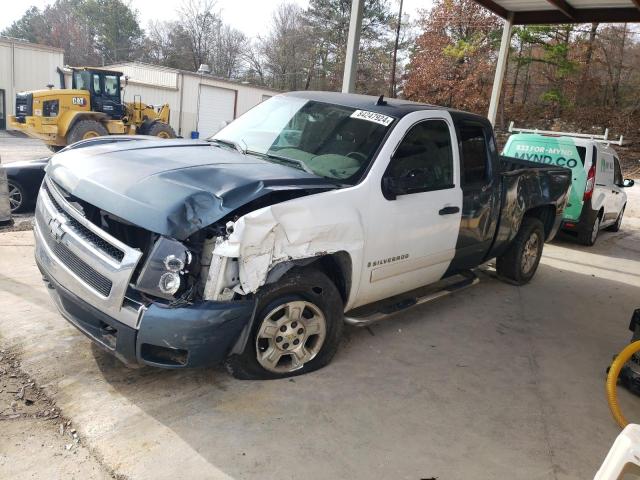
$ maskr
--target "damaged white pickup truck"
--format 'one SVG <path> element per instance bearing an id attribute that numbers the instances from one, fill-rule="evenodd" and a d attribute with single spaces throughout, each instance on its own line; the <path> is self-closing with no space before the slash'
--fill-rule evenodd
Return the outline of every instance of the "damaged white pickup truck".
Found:
<path id="1" fill-rule="evenodd" d="M 561 220 L 571 180 L 571 171 L 498 156 L 491 124 L 482 117 L 439 107 L 358 95 L 306 92 L 283 94 L 262 103 L 206 141 L 93 139 L 70 146 L 52 158 L 38 198 L 35 230 L 37 263 L 61 313 L 82 332 L 126 363 L 175 368 L 209 365 L 223 360 L 233 375 L 242 378 L 276 378 L 308 372 L 328 364 L 339 345 L 344 322 L 364 324 L 475 282 L 471 269 L 496 257 L 498 274 L 512 283 L 525 284 L 536 272 L 544 242 L 554 236 Z"/>

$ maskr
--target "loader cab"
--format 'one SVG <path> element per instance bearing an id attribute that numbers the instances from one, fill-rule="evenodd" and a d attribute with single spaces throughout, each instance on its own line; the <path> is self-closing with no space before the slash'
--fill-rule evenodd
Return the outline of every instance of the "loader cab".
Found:
<path id="1" fill-rule="evenodd" d="M 112 119 L 119 120 L 125 115 L 125 107 L 121 100 L 120 79 L 123 73 L 108 70 L 81 68 L 83 69 L 73 69 L 72 82 L 72 89 L 86 90 L 90 92 L 91 111 L 100 112 L 109 115 Z"/>

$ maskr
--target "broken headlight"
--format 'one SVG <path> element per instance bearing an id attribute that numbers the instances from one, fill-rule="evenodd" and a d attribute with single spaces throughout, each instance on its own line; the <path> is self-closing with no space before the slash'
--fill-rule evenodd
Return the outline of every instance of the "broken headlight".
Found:
<path id="1" fill-rule="evenodd" d="M 184 284 L 184 278 L 192 258 L 190 251 L 181 243 L 161 236 L 153 247 L 139 275 L 135 287 L 140 291 L 163 298 L 172 299 Z"/>

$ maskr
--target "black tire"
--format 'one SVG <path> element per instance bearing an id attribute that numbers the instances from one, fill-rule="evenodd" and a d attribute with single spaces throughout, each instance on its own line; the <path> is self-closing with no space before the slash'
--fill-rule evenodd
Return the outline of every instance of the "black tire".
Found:
<path id="1" fill-rule="evenodd" d="M 24 211 L 31 205 L 32 201 L 29 197 L 28 193 L 20 183 L 10 178 L 8 181 L 8 188 L 10 207 L 12 214 L 16 213 L 20 213 Z"/>
<path id="2" fill-rule="evenodd" d="M 165 123 L 156 121 L 149 126 L 146 134 L 151 136 L 155 136 L 163 138 L 176 138 L 175 132 L 171 126 Z"/>
<path id="3" fill-rule="evenodd" d="M 598 235 L 600 228 L 602 217 L 602 212 L 598 212 L 590 221 L 579 230 L 578 235 L 578 239 L 581 244 L 588 246 L 592 246 L 596 243 Z"/>
<path id="4" fill-rule="evenodd" d="M 531 217 L 525 217 L 522 222 L 519 231 L 506 252 L 496 259 L 496 269 L 499 276 L 510 283 L 517 285 L 523 285 L 527 283 L 532 279 L 536 272 L 541 258 L 545 238 L 544 227 L 542 223 L 539 219 Z"/>
<path id="5" fill-rule="evenodd" d="M 277 282 L 265 286 L 256 294 L 258 303 L 255 320 L 251 333 L 241 354 L 231 355 L 225 362 L 228 371 L 236 378 L 249 380 L 275 379 L 301 375 L 321 368 L 330 362 L 337 350 L 342 336 L 344 320 L 342 299 L 335 285 L 324 273 L 313 268 L 294 268 Z M 258 356 L 265 353 L 259 344 L 265 339 L 257 339 L 263 323 L 273 321 L 269 315 L 281 308 L 285 310 L 284 305 L 301 301 L 307 302 L 318 309 L 324 317 L 326 327 L 323 341 L 319 346 L 315 346 L 318 350 L 314 357 L 295 370 L 283 372 L 275 372 L 267 369 L 258 361 Z M 303 348 L 315 338 L 305 332 L 302 342 Z M 280 354 L 278 362 L 285 360 L 284 368 L 290 368 L 286 363 L 287 357 L 293 360 L 294 355 Z M 283 333 L 285 343 L 290 335 Z M 301 319 L 306 313 L 306 309 L 301 312 Z M 284 312 L 281 318 L 288 321 Z M 277 345 L 274 343 L 270 346 L 276 349 Z M 284 340 L 278 336 L 280 343 Z M 291 325 L 297 328 L 294 321 Z M 284 343 L 280 347 L 288 345 Z"/>
<path id="6" fill-rule="evenodd" d="M 626 204 L 625 204 L 620 212 L 618 217 L 615 223 L 612 225 L 606 228 L 607 231 L 616 232 L 620 230 L 623 217 L 626 206 Z"/>
<path id="7" fill-rule="evenodd" d="M 53 145 L 47 145 L 47 148 L 51 151 L 55 153 L 65 148 L 65 146 Z"/>
<path id="8" fill-rule="evenodd" d="M 85 139 L 101 136 L 106 136 L 109 134 L 106 128 L 98 121 L 89 119 L 81 120 L 74 124 L 70 132 L 67 133 L 67 141 L 69 145 Z"/>

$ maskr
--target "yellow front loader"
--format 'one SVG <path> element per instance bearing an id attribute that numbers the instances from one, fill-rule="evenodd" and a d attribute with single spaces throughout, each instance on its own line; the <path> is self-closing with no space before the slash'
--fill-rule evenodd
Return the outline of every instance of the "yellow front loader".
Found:
<path id="1" fill-rule="evenodd" d="M 9 125 L 32 137 L 42 139 L 53 152 L 82 139 L 113 134 L 142 134 L 156 136 L 162 138 L 176 138 L 175 132 L 169 124 L 170 109 L 168 103 L 158 107 L 144 104 L 137 96 L 133 102 L 124 103 L 121 98 L 121 72 L 89 67 L 72 68 L 72 89 L 65 89 L 64 74 L 61 74 L 61 89 L 48 89 L 17 93 L 15 115 L 9 116 Z"/>

